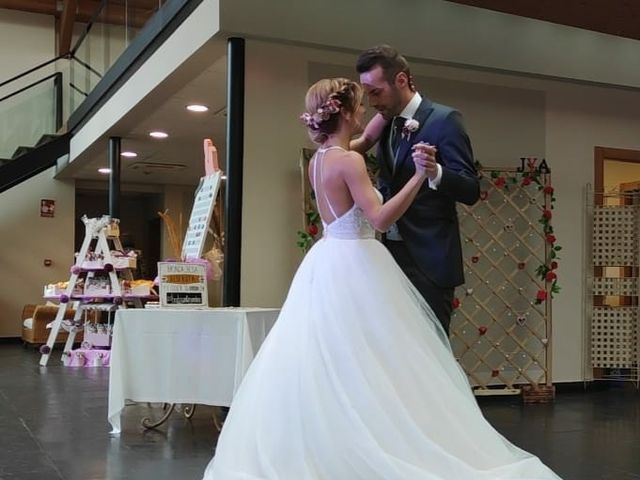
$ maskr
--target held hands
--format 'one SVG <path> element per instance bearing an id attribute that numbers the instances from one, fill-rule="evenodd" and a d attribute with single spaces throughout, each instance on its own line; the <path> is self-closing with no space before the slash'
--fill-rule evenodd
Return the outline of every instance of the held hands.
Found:
<path id="1" fill-rule="evenodd" d="M 436 158 L 437 148 L 427 143 L 420 142 L 412 146 L 412 156 L 416 169 L 416 173 L 427 177 L 432 180 L 436 178 L 438 172 Z"/>

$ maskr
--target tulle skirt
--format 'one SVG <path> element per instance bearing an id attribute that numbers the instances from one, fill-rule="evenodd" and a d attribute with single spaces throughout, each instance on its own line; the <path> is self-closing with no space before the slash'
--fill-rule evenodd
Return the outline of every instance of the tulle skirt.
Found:
<path id="1" fill-rule="evenodd" d="M 441 480 L 504 479 L 541 480 L 560 478 L 538 459 L 508 442 L 483 418 L 465 375 L 453 357 L 448 341 L 434 314 L 384 247 L 374 239 L 347 240 L 324 238 L 310 250 L 296 274 L 280 316 L 247 373 L 235 397 L 217 445 L 216 452 L 205 473 L 204 480 Z"/>

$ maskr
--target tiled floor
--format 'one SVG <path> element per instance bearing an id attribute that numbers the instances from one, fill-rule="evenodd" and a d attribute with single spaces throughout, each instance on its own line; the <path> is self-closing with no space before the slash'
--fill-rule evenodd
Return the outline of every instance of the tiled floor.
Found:
<path id="1" fill-rule="evenodd" d="M 126 407 L 121 437 L 111 437 L 106 419 L 108 379 L 108 368 L 65 368 L 57 364 L 55 354 L 48 368 L 38 367 L 38 353 L 20 345 L 3 343 L 0 349 L 0 480 L 92 480 L 96 479 L 167 480 L 199 480 L 212 454 L 217 436 L 211 418 L 214 408 L 199 407 L 190 422 L 176 413 L 157 431 L 143 431 L 138 422 L 145 416 L 160 409 L 139 405 Z M 632 388 L 617 386 L 605 388 L 600 387 L 560 394 L 553 405 L 522 406 L 517 398 L 482 399 L 480 403 L 488 419 L 507 437 L 520 446 L 538 455 L 566 480 L 640 480 L 640 394 Z"/>

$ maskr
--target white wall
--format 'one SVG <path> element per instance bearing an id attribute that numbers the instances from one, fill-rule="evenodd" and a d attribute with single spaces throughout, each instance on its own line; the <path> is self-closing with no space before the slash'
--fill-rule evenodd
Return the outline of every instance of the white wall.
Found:
<path id="1" fill-rule="evenodd" d="M 326 0 L 319 2 L 288 0 L 269 2 L 250 0 L 222 0 L 220 7 L 221 30 L 257 39 L 267 39 L 340 49 L 359 50 L 381 43 L 390 43 L 408 56 L 451 64 L 474 66 L 484 69 L 494 69 L 640 87 L 639 41 L 632 40 L 449 2 L 442 0 L 404 0 L 400 1 L 378 0 Z"/>
<path id="2" fill-rule="evenodd" d="M 2 62 L 2 68 L 0 82 L 4 81 L 37 65 L 55 57 L 55 41 L 54 20 L 53 16 L 4 9 L 0 9 L 0 58 Z M 14 90 L 9 85 L 10 91 L 0 90 L 0 97 Z M 38 78 L 31 78 L 32 82 Z"/>
<path id="3" fill-rule="evenodd" d="M 0 270 L 3 280 L 0 284 L 0 336 L 19 336 L 21 332 L 20 317 L 23 305 L 27 303 L 42 303 L 43 284 L 68 278 L 70 266 L 73 260 L 74 187 L 68 183 L 54 180 L 51 169 L 14 188 L 0 194 L 0 243 L 3 247 L 0 251 Z M 1 82 L 55 57 L 55 33 L 53 16 L 0 9 L 0 59 L 2 63 Z M 53 66 L 0 89 L 0 96 L 5 96 L 55 70 Z M 54 219 L 39 217 L 40 199 L 56 199 L 56 211 Z M 14 135 L 27 132 L 14 132 L 10 137 L 14 144 L 22 142 Z M 44 267 L 43 262 L 46 257 L 53 261 L 52 267 Z M 9 106 L 0 104 L 0 115 L 4 115 Z M 12 119 L 14 126 L 16 118 L 14 114 Z M 0 142 L 7 143 L 4 137 Z"/>
<path id="4" fill-rule="evenodd" d="M 2 64 L 0 82 L 5 81 L 39 64 L 55 57 L 55 40 L 54 21 L 52 16 L 0 9 L 0 60 Z M 33 145 L 43 132 L 51 132 L 54 127 L 54 100 L 52 90 L 53 83 L 51 80 L 0 103 L 0 158 L 10 158 L 16 148 L 21 145 Z M 51 65 L 0 88 L 0 98 L 8 95 L 54 72 L 54 66 Z"/>
<path id="5" fill-rule="evenodd" d="M 414 62 L 413 67 L 419 87 L 427 90 L 433 99 L 458 107 L 464 113 L 477 158 L 492 166 L 517 166 L 520 155 L 545 157 L 551 169 L 557 200 L 553 223 L 560 244 L 564 246 L 559 273 L 562 291 L 553 302 L 554 334 L 554 381 L 578 381 L 583 379 L 583 339 L 582 296 L 584 229 L 582 225 L 585 185 L 593 180 L 594 146 L 640 149 L 640 116 L 637 112 L 640 105 L 640 92 L 590 86 Z M 250 40 L 247 44 L 247 80 L 245 122 L 245 164 L 242 275 L 242 304 L 260 306 L 281 305 L 300 257 L 295 241 L 296 230 L 300 228 L 301 216 L 299 157 L 300 147 L 311 146 L 298 120 L 307 87 L 324 67 L 329 75 L 353 75 L 354 55 Z"/>
<path id="6" fill-rule="evenodd" d="M 21 323 L 20 318 L 23 305 L 29 303 L 42 304 L 43 286 L 48 283 L 68 280 L 70 267 L 74 261 L 74 243 L 75 189 L 72 182 L 65 182 L 53 179 L 53 168 L 43 172 L 20 185 L 0 194 L 0 274 L 2 278 L 0 285 L 0 337 L 21 335 Z M 40 199 L 55 199 L 55 218 L 40 217 Z M 52 266 L 44 267 L 44 259 L 52 259 Z"/>

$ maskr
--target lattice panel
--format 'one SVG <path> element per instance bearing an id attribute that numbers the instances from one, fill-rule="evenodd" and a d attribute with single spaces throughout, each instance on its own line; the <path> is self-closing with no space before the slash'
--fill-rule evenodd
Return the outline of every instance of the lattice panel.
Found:
<path id="1" fill-rule="evenodd" d="M 638 233 L 640 226 L 640 210 L 637 192 L 613 190 L 606 192 L 593 192 L 587 189 L 587 212 L 592 221 L 591 238 L 591 251 L 586 251 L 588 265 L 585 286 L 590 305 L 587 314 L 590 321 L 586 336 L 590 373 L 593 379 L 620 380 L 630 380 L 640 386 L 638 339 L 638 301 L 640 297 L 638 271 L 640 240 Z"/>
<path id="2" fill-rule="evenodd" d="M 637 332 L 638 318 L 637 307 L 594 307 L 592 317 L 591 335 L 592 347 L 591 355 L 593 368 L 635 368 L 637 363 L 638 348 L 637 341 Z"/>
<path id="3" fill-rule="evenodd" d="M 455 353 L 473 385 L 482 389 L 494 388 L 515 389 L 522 384 L 540 385 L 550 381 L 549 343 L 550 315 L 549 300 L 536 304 L 536 296 L 540 290 L 546 291 L 546 283 L 536 275 L 537 268 L 546 261 L 549 249 L 540 219 L 544 208 L 548 208 L 550 198 L 537 183 L 523 184 L 521 173 L 500 171 L 498 175 L 511 179 L 504 184 L 491 177 L 491 172 L 485 170 L 481 182 L 481 200 L 471 207 L 460 206 L 459 211 L 466 283 L 455 292 L 461 304 L 452 314 L 452 345 Z M 550 175 L 540 175 L 540 182 L 550 184 Z"/>
<path id="4" fill-rule="evenodd" d="M 638 265 L 638 206 L 632 205 L 626 206 L 594 206 L 593 215 L 593 234 L 592 253 L 594 266 L 613 266 Z"/>
<path id="5" fill-rule="evenodd" d="M 638 279 L 635 277 L 619 277 L 597 277 L 593 279 L 593 295 L 606 296 L 633 296 L 638 295 Z"/>

